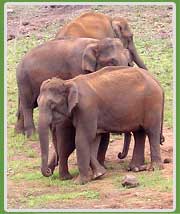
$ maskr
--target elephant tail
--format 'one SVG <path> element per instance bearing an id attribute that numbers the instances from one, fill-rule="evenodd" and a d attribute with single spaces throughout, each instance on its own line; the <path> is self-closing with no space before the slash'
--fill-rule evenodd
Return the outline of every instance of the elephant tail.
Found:
<path id="1" fill-rule="evenodd" d="M 164 102 L 165 98 L 164 91 L 161 93 L 163 93 L 162 96 L 162 108 L 161 121 L 161 127 L 160 140 L 160 144 L 163 145 L 164 140 L 165 142 L 165 137 L 163 135 L 163 127 L 164 113 Z"/>
<path id="2" fill-rule="evenodd" d="M 123 159 L 127 156 L 128 152 L 131 139 L 131 133 L 125 133 L 124 142 L 123 150 L 121 154 L 121 152 L 118 153 L 118 157 L 119 159 Z"/>

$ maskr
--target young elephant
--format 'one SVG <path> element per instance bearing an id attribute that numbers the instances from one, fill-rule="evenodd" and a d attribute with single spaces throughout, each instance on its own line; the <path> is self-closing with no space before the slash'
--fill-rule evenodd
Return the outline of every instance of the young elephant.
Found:
<path id="1" fill-rule="evenodd" d="M 127 22 L 125 18 L 119 17 L 112 18 L 108 16 L 101 13 L 89 12 L 87 12 L 78 17 L 74 20 L 68 24 L 62 27 L 56 35 L 56 38 L 60 38 L 63 36 L 83 37 L 90 38 L 98 39 L 111 38 L 119 38 L 122 42 L 125 48 L 127 48 L 130 52 L 132 56 L 132 60 L 140 67 L 146 69 L 147 69 L 145 65 L 139 56 L 133 41 L 133 35 Z"/>
<path id="2" fill-rule="evenodd" d="M 56 78 L 44 82 L 41 87 L 38 103 L 40 111 L 39 122 L 39 133 L 41 148 L 42 160 L 42 164 L 41 168 L 42 172 L 49 171 L 48 164 L 48 128 L 51 123 L 63 123 L 67 118 L 71 119 L 76 129 L 75 140 L 77 155 L 77 160 L 80 173 L 78 180 L 81 184 L 85 183 L 89 180 L 88 173 L 90 162 L 94 173 L 94 178 L 98 177 L 104 174 L 104 169 L 97 160 L 97 152 L 99 144 L 99 138 L 100 134 L 108 132 L 133 132 L 135 140 L 135 148 L 133 153 L 132 164 L 140 166 L 144 161 L 144 147 L 146 134 L 148 136 L 150 144 L 151 158 L 151 168 L 158 167 L 163 169 L 160 153 L 160 144 L 162 133 L 163 118 L 164 94 L 162 89 L 158 82 L 145 70 L 139 68 L 119 67 L 114 67 L 110 66 L 102 69 L 94 73 L 86 75 L 81 75 L 71 80 L 65 81 Z"/>

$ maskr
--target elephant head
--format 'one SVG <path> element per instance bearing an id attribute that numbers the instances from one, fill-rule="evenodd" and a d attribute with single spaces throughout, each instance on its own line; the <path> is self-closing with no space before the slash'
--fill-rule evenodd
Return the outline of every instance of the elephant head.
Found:
<path id="1" fill-rule="evenodd" d="M 132 56 L 132 60 L 140 67 L 147 70 L 147 68 L 141 59 L 138 54 L 135 46 L 133 40 L 133 33 L 132 33 L 128 24 L 127 20 L 121 17 L 116 17 L 112 19 L 112 23 L 111 21 L 113 32 L 114 30 L 115 37 L 119 38 L 122 42 L 125 48 L 127 48 L 130 52 Z"/>
<path id="2" fill-rule="evenodd" d="M 52 124 L 56 124 L 57 123 L 59 124 L 65 122 L 68 118 L 78 101 L 77 90 L 75 83 L 64 83 L 66 82 L 60 79 L 54 78 L 53 79 L 44 81 L 41 86 L 40 93 L 38 99 L 39 113 L 38 130 L 40 142 L 41 152 L 41 171 L 44 176 L 48 177 L 52 175 L 52 172 L 50 168 L 48 168 L 49 140 L 49 129 Z"/>
<path id="3" fill-rule="evenodd" d="M 104 67 L 109 66 L 133 66 L 132 62 L 132 58 L 130 53 L 129 50 L 124 48 L 122 43 L 119 39 L 115 38 L 105 38 L 96 43 L 90 44 L 85 48 L 82 58 L 82 70 L 88 73 L 93 72 Z"/>

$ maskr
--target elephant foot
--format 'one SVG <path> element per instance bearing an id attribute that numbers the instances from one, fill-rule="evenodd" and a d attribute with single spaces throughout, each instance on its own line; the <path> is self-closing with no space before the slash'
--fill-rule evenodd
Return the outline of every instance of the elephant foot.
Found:
<path id="1" fill-rule="evenodd" d="M 137 172 L 142 171 L 143 171 L 147 170 L 147 166 L 143 164 L 142 165 L 130 164 L 127 169 L 129 171 Z"/>
<path id="2" fill-rule="evenodd" d="M 61 174 L 60 176 L 60 180 L 69 180 L 73 178 L 73 176 L 69 173 L 65 173 L 67 174 Z"/>
<path id="3" fill-rule="evenodd" d="M 25 134 L 27 137 L 28 138 L 33 135 L 36 131 L 35 127 L 31 127 L 33 128 L 29 128 L 25 130 Z"/>
<path id="4" fill-rule="evenodd" d="M 99 178 L 105 174 L 106 172 L 106 170 L 103 166 L 102 168 L 98 170 L 93 172 L 93 176 L 92 179 L 94 180 Z"/>
<path id="5" fill-rule="evenodd" d="M 158 162 L 153 162 L 149 165 L 151 166 L 148 166 L 147 170 L 150 171 L 160 170 L 164 169 L 164 166 L 162 162 L 160 161 Z"/>
<path id="6" fill-rule="evenodd" d="M 17 122 L 14 128 L 15 132 L 15 133 L 19 134 L 23 134 L 24 136 L 25 132 L 24 127 L 22 124 Z"/>
<path id="7" fill-rule="evenodd" d="M 89 176 L 81 176 L 79 175 L 74 181 L 74 183 L 79 185 L 83 185 L 87 183 L 91 180 Z"/>
<path id="8" fill-rule="evenodd" d="M 106 170 L 107 168 L 107 167 L 104 162 L 100 162 L 99 160 L 100 165 L 104 167 Z"/>

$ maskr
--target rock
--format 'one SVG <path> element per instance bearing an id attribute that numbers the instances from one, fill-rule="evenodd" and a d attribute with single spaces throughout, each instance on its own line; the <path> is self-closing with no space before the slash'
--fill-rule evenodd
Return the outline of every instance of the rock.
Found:
<path id="1" fill-rule="evenodd" d="M 8 10 L 7 8 L 7 13 L 13 13 L 14 11 L 14 10 L 9 8 Z"/>
<path id="2" fill-rule="evenodd" d="M 13 34 L 9 34 L 7 38 L 8 41 L 14 39 L 15 39 L 15 35 Z"/>
<path id="3" fill-rule="evenodd" d="M 123 183 L 121 183 L 123 187 L 132 188 L 136 187 L 140 184 L 139 183 L 136 177 L 132 175 L 127 175 L 123 177 L 122 182 Z"/>
<path id="4" fill-rule="evenodd" d="M 24 26 L 29 25 L 29 22 L 27 21 L 23 21 L 22 24 Z"/>
<path id="5" fill-rule="evenodd" d="M 164 163 L 171 163 L 172 161 L 172 159 L 170 158 L 165 158 L 164 161 Z"/>

